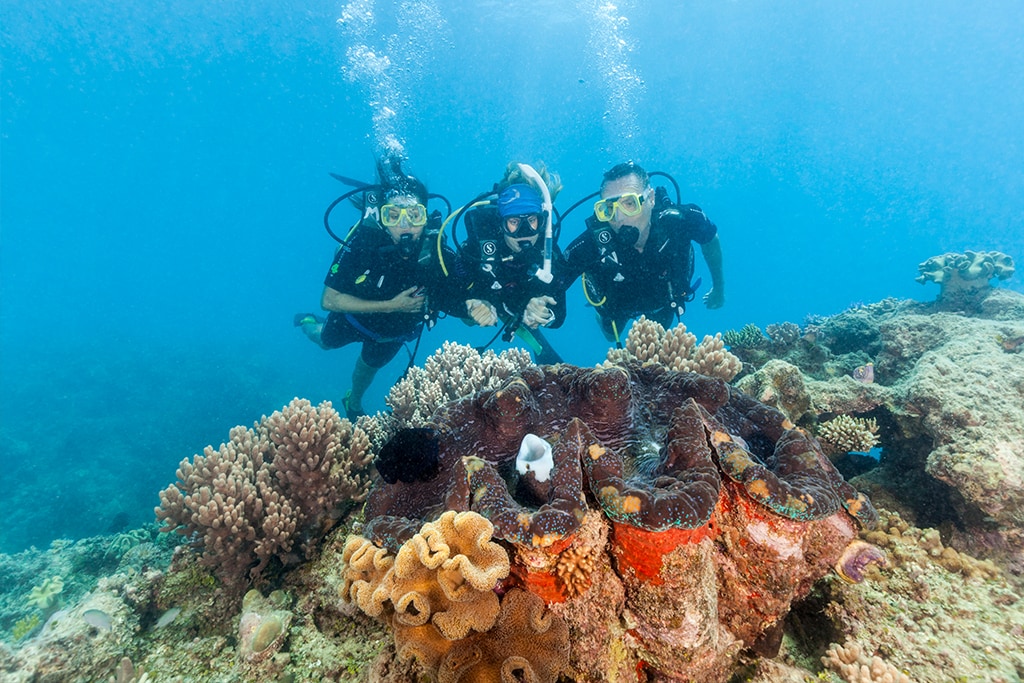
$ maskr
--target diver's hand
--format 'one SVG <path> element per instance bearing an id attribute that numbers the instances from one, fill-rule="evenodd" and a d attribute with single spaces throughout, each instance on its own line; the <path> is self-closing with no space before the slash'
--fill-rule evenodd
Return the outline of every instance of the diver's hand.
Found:
<path id="1" fill-rule="evenodd" d="M 425 302 L 425 297 L 421 296 L 415 296 L 420 287 L 414 286 L 403 291 L 390 300 L 392 307 L 392 312 L 405 313 L 415 313 L 422 310 Z"/>
<path id="2" fill-rule="evenodd" d="M 713 287 L 703 296 L 703 300 L 707 309 L 718 309 L 723 307 L 725 302 L 725 296 L 722 290 Z"/>
<path id="3" fill-rule="evenodd" d="M 554 312 L 548 307 L 555 304 L 556 300 L 549 296 L 533 297 L 527 305 L 523 315 L 523 323 L 528 327 L 532 329 L 550 324 L 554 319 Z"/>
<path id="4" fill-rule="evenodd" d="M 495 308 L 490 304 L 484 301 L 477 299 L 471 299 L 466 301 L 467 312 L 476 323 L 481 326 L 492 326 L 496 325 L 498 318 Z"/>

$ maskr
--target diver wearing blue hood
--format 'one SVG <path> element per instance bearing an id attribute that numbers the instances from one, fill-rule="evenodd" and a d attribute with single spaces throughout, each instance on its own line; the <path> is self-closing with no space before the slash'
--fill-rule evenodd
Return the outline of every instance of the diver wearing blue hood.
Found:
<path id="1" fill-rule="evenodd" d="M 362 210 L 362 217 L 338 250 L 324 282 L 321 305 L 329 313 L 325 320 L 310 313 L 295 315 L 295 322 L 310 339 L 325 349 L 335 349 L 354 342 L 362 342 L 362 349 L 353 371 L 351 391 L 343 399 L 347 417 L 353 419 L 363 414 L 362 399 L 378 370 L 394 358 L 405 342 L 417 340 L 425 324 L 432 325 L 439 312 L 463 314 L 463 303 L 454 281 L 447 279 L 440 258 L 455 260 L 455 252 L 438 240 L 441 213 L 428 214 L 427 203 L 430 196 L 422 182 L 402 172 L 398 158 L 378 163 L 379 185 L 367 186 L 356 206 Z"/>
<path id="2" fill-rule="evenodd" d="M 472 203 L 465 216 L 467 239 L 460 249 L 461 269 L 466 278 L 465 303 L 468 319 L 482 326 L 495 326 L 501 321 L 506 341 L 516 335 L 529 346 L 538 364 L 560 363 L 561 359 L 544 337 L 539 327 L 560 327 L 566 316 L 564 289 L 559 278 L 564 263 L 552 237 L 552 200 L 561 188 L 557 175 L 549 175 L 543 168 L 538 172 L 527 164 L 511 163 L 487 201 Z"/>

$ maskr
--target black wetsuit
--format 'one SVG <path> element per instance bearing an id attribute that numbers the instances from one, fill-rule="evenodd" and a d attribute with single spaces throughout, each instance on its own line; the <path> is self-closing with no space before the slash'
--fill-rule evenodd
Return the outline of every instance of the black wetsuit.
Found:
<path id="1" fill-rule="evenodd" d="M 321 342 L 327 348 L 336 348 L 358 341 L 363 343 L 362 360 L 371 367 L 382 367 L 396 355 L 404 342 L 415 339 L 424 323 L 433 321 L 438 311 L 464 313 L 464 306 L 455 280 L 445 276 L 438 258 L 436 240 L 437 219 L 433 218 L 421 240 L 418 254 L 404 259 L 388 233 L 374 222 L 367 221 L 356 230 L 346 245 L 339 249 L 324 282 L 330 288 L 363 300 L 386 301 L 412 287 L 422 287 L 425 298 L 424 311 L 414 313 L 353 313 L 331 312 L 321 332 Z M 443 246 L 445 264 L 450 268 L 456 261 L 456 255 L 449 247 Z"/>
<path id="2" fill-rule="evenodd" d="M 539 237 L 534 247 L 515 253 L 505 242 L 497 209 L 493 207 L 480 207 L 467 213 L 465 217 L 468 238 L 462 250 L 462 265 L 465 299 L 480 299 L 494 306 L 501 321 L 506 325 L 508 334 L 516 333 L 530 346 L 538 363 L 559 363 L 561 359 L 540 332 L 540 328 L 532 330 L 522 325 L 522 316 L 530 299 L 548 295 L 556 302 L 547 306 L 555 316 L 547 327 L 557 328 L 564 322 L 566 314 L 565 292 L 563 283 L 564 260 L 556 246 L 552 255 L 552 281 L 548 284 L 536 276 L 543 263 L 543 233 Z"/>
<path id="3" fill-rule="evenodd" d="M 565 251 L 569 283 L 582 273 L 589 302 L 596 307 L 606 332 L 612 332 L 621 335 L 629 321 L 643 314 L 669 328 L 675 316 L 683 313 L 686 302 L 693 298 L 694 249 L 692 243 L 707 244 L 717 235 L 717 229 L 698 206 L 692 204 L 676 205 L 667 198 L 663 189 L 658 187 L 648 238 L 643 252 L 638 252 L 634 246 L 620 244 L 608 223 L 600 223 L 593 215 L 586 220 L 587 229 L 572 242 Z"/>

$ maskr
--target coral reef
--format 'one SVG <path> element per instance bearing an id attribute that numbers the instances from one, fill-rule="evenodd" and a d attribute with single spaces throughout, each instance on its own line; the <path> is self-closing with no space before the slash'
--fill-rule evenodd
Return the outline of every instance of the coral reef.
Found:
<path id="1" fill-rule="evenodd" d="M 737 375 L 741 368 L 741 362 L 737 357 L 725 350 L 725 342 L 719 333 L 714 336 L 706 335 L 698 345 L 696 336 L 688 332 L 685 325 L 681 322 L 667 332 L 661 324 L 642 316 L 630 328 L 624 349 L 614 349 L 609 352 L 606 363 L 623 365 L 632 360 L 644 363 L 656 363 L 676 372 L 694 372 L 728 381 Z"/>
<path id="2" fill-rule="evenodd" d="M 918 266 L 919 274 L 915 280 L 922 284 L 931 281 L 940 284 L 939 301 L 954 305 L 961 305 L 974 302 L 978 294 L 990 288 L 989 283 L 991 279 L 1007 280 L 1013 276 L 1015 271 L 1014 262 L 1010 256 L 996 251 L 981 252 L 967 251 L 963 253 L 948 253 L 931 257 Z"/>
<path id="3" fill-rule="evenodd" d="M 833 455 L 851 452 L 865 452 L 869 451 L 878 444 L 878 426 L 876 420 L 853 417 L 843 414 L 836 417 L 819 425 L 817 436 L 827 454 Z"/>
<path id="4" fill-rule="evenodd" d="M 202 454 L 183 460 L 177 472 L 178 482 L 161 492 L 156 516 L 165 523 L 164 530 L 197 537 L 204 564 L 216 568 L 224 583 L 237 584 L 260 574 L 272 559 L 286 566 L 310 555 L 319 539 L 354 504 L 364 498 L 369 485 L 369 468 L 372 456 L 367 435 L 337 414 L 328 401 L 315 407 L 303 399 L 295 399 L 285 408 L 261 420 L 252 429 L 232 428 L 229 441 L 216 450 L 208 446 Z"/>
<path id="5" fill-rule="evenodd" d="M 1024 573 L 1024 483 L 1019 474 L 1024 468 L 1024 369 L 1019 354 L 1008 353 L 1000 341 L 1024 336 L 1024 296 L 1006 289 L 987 288 L 966 311 L 950 312 L 945 304 L 887 300 L 849 310 L 817 323 L 813 355 L 805 344 L 738 380 L 737 385 L 753 397 L 775 405 L 796 423 L 829 441 L 828 423 L 839 416 L 874 421 L 882 448 L 880 463 L 850 460 L 835 462 L 848 476 L 861 475 L 855 483 L 925 525 L 955 524 L 950 542 L 959 549 L 994 558 Z M 849 373 L 872 360 L 874 383 L 857 382 Z M 832 449 L 841 450 L 853 444 L 833 442 Z M 861 445 L 867 446 L 869 426 Z"/>
<path id="6" fill-rule="evenodd" d="M 460 630 L 446 631 L 438 616 L 437 578 L 420 580 L 433 591 L 428 598 L 395 598 L 398 557 L 422 555 L 422 525 L 444 509 L 478 513 L 488 520 L 510 570 L 501 591 L 523 588 L 546 601 L 571 633 L 570 676 L 577 681 L 610 680 L 608 672 L 646 671 L 650 676 L 727 680 L 742 648 L 772 653 L 780 625 L 792 602 L 805 595 L 815 580 L 828 573 L 857 533 L 858 521 L 870 526 L 875 516 L 870 503 L 843 480 L 811 440 L 777 412 L 735 391 L 719 379 L 666 369 L 654 362 L 588 370 L 564 365 L 531 367 L 499 388 L 450 403 L 433 414 L 442 465 L 434 481 L 377 483 L 366 500 L 364 529 L 346 543 L 346 583 L 341 592 L 368 614 L 392 622 L 399 661 L 413 655 L 427 671 L 438 671 L 453 638 L 488 632 L 487 623 L 459 618 Z M 550 480 L 544 488 L 532 475 L 514 475 L 520 444 L 531 433 L 553 444 Z M 494 606 L 474 614 L 496 615 Z"/>
<path id="7" fill-rule="evenodd" d="M 400 427 L 414 427 L 424 425 L 441 405 L 482 390 L 494 389 L 511 376 L 532 364 L 529 353 L 523 349 L 511 348 L 496 354 L 490 350 L 481 354 L 471 346 L 446 341 L 440 349 L 426 359 L 423 367 L 414 367 L 389 391 L 386 401 Z"/>
<path id="8" fill-rule="evenodd" d="M 869 570 L 872 580 L 857 584 L 838 581 L 820 583 L 826 599 L 821 607 L 839 633 L 846 634 L 842 648 L 835 643 L 826 654 L 826 665 L 849 681 L 866 680 L 849 676 L 855 671 L 860 676 L 865 666 L 873 673 L 869 681 L 886 680 L 877 676 L 899 671 L 915 681 L 961 680 L 1016 681 L 1024 669 L 1024 653 L 1018 645 L 1024 632 L 1024 605 L 1019 592 L 1007 583 L 1006 576 L 989 562 L 979 561 L 943 546 L 936 529 L 917 529 L 895 514 L 880 510 L 880 523 L 875 530 L 863 532 L 862 537 L 886 551 L 886 568 Z M 884 666 L 874 660 L 879 656 Z"/>
<path id="9" fill-rule="evenodd" d="M 279 656 L 278 654 L 286 638 L 294 615 L 288 609 L 290 601 L 286 593 L 282 591 L 274 591 L 266 598 L 258 590 L 250 590 L 244 595 L 238 629 L 238 658 L 241 666 L 253 676 L 259 673 L 265 675 L 280 674 L 283 665 L 287 663 L 287 656 Z"/>
<path id="10" fill-rule="evenodd" d="M 857 642 L 849 642 L 843 645 L 833 644 L 822 659 L 823 663 L 831 669 L 839 673 L 847 683 L 910 683 L 910 679 L 905 673 L 901 672 L 892 665 L 887 663 L 879 656 L 868 656 Z"/>

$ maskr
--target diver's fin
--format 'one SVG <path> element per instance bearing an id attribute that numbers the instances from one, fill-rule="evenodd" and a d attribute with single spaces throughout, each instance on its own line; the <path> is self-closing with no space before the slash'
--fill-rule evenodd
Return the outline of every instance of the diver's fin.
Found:
<path id="1" fill-rule="evenodd" d="M 369 184 L 359 180 L 354 179 L 338 174 L 329 171 L 330 176 L 344 184 L 354 188 L 358 188 L 369 187 Z"/>

